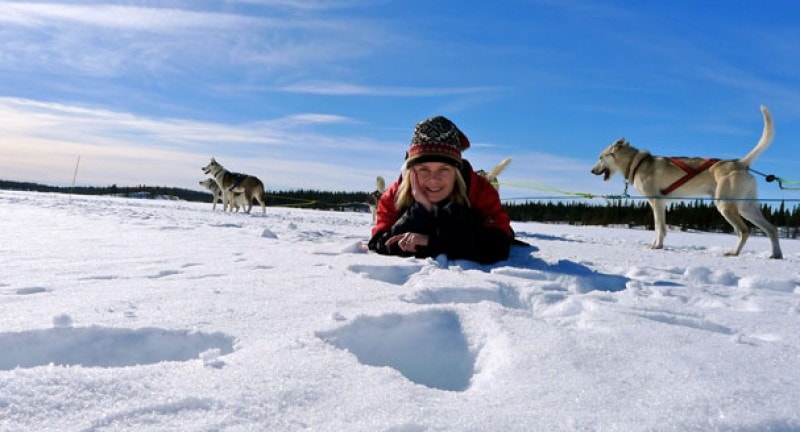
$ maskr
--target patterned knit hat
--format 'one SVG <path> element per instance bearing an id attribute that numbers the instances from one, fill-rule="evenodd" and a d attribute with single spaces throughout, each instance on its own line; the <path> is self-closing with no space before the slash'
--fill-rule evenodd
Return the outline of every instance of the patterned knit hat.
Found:
<path id="1" fill-rule="evenodd" d="M 405 164 L 407 168 L 419 163 L 430 162 L 442 162 L 451 164 L 459 168 L 461 167 L 461 152 L 471 147 L 468 139 L 453 122 L 442 116 L 435 116 L 419 122 L 416 126 L 407 155 Z"/>

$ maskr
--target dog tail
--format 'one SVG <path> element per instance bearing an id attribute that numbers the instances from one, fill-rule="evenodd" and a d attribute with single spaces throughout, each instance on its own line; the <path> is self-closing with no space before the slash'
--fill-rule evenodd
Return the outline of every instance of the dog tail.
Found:
<path id="1" fill-rule="evenodd" d="M 490 171 L 485 177 L 492 179 L 496 179 L 505 169 L 510 163 L 513 158 L 509 157 L 503 160 Z"/>
<path id="2" fill-rule="evenodd" d="M 386 187 L 385 186 L 385 181 L 383 177 L 381 176 L 377 176 L 376 180 L 376 184 L 377 190 L 381 192 L 385 191 Z"/>
<path id="3" fill-rule="evenodd" d="M 745 156 L 738 160 L 749 167 L 760 154 L 767 149 L 774 137 L 774 131 L 773 122 L 770 113 L 764 105 L 761 105 L 761 109 L 764 121 L 764 125 L 762 135 L 756 146 Z"/>

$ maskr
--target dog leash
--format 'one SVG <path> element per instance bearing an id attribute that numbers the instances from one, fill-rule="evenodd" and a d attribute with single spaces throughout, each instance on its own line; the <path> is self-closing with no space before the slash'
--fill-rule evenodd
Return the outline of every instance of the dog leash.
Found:
<path id="1" fill-rule="evenodd" d="M 789 180 L 778 177 L 772 174 L 765 174 L 751 168 L 747 168 L 752 172 L 759 175 L 765 177 L 765 181 L 769 183 L 777 181 L 778 185 L 781 190 L 800 190 L 800 186 L 796 187 L 788 187 L 784 186 L 784 183 L 800 185 L 800 182 L 794 181 Z"/>
<path id="2" fill-rule="evenodd" d="M 283 200 L 292 201 L 298 201 L 294 204 L 281 204 L 281 206 L 288 207 L 298 207 L 311 206 L 319 204 L 318 200 L 313 200 L 305 199 L 276 195 L 265 194 L 267 198 L 272 198 L 279 201 Z"/>
<path id="3" fill-rule="evenodd" d="M 598 196 L 590 193 L 565 191 L 539 182 L 497 182 L 501 186 L 506 186 L 515 188 L 519 188 L 537 190 L 547 192 L 552 192 L 568 196 L 575 196 L 590 199 L 597 198 Z"/>

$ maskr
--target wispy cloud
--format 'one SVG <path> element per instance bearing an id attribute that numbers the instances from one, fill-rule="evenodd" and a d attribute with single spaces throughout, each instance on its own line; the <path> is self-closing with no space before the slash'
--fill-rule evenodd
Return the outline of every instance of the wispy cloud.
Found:
<path id="1" fill-rule="evenodd" d="M 228 3 L 238 3 L 274 7 L 278 7 L 299 10 L 313 10 L 336 9 L 352 7 L 359 5 L 370 4 L 374 5 L 377 0 L 339 0 L 335 1 L 329 0 L 227 0 Z"/>
<path id="2" fill-rule="evenodd" d="M 497 87 L 486 86 L 472 87 L 383 87 L 377 86 L 373 87 L 339 82 L 312 81 L 308 82 L 298 83 L 281 87 L 274 90 L 285 92 L 321 95 L 346 96 L 380 96 L 403 97 L 450 96 L 457 96 L 496 92 L 504 89 Z"/>
<path id="3" fill-rule="evenodd" d="M 49 70 L 57 69 L 64 73 L 75 73 L 95 75 L 135 75 L 137 71 L 161 71 L 216 68 L 237 64 L 260 68 L 261 72 L 288 68 L 301 70 L 308 65 L 324 65 L 326 61 L 335 58 L 352 58 L 363 54 L 379 41 L 374 29 L 366 23 L 355 25 L 346 19 L 332 20 L 305 14 L 282 16 L 250 15 L 228 12 L 104 4 L 95 5 L 83 4 L 4 2 L 0 4 L 0 64 L 14 69 Z"/>
<path id="4" fill-rule="evenodd" d="M 297 129 L 311 130 L 316 125 L 345 123 L 354 121 L 343 116 L 310 113 L 293 115 L 282 118 L 234 125 L 178 119 L 153 119 L 130 114 L 57 103 L 50 103 L 14 98 L 0 98 L 0 115 L 5 121 L 0 129 L 7 136 L 20 137 L 24 136 L 68 140 L 77 142 L 113 144 L 118 141 L 124 142 L 134 137 L 151 145 L 162 147 L 193 145 L 202 148 L 205 144 L 244 145 L 253 144 L 275 146 L 294 146 L 293 138 Z"/>
<path id="5" fill-rule="evenodd" d="M 48 103 L 16 98 L 0 98 L 0 137 L 0 164 L 6 177 L 45 181 L 74 162 L 75 157 L 82 154 L 84 167 L 95 175 L 82 177 L 83 181 L 99 184 L 124 183 L 152 183 L 169 180 L 169 184 L 195 188 L 199 165 L 210 155 L 218 156 L 238 170 L 262 171 L 268 166 L 273 175 L 304 184 L 284 184 L 283 187 L 323 187 L 332 185 L 323 181 L 334 177 L 347 182 L 345 172 L 354 172 L 361 159 L 383 152 L 393 147 L 377 140 L 315 132 L 315 127 L 355 122 L 350 118 L 334 115 L 309 113 L 240 124 L 227 124 L 176 119 L 153 119 L 126 113 L 55 103 Z M 317 173 L 330 173 L 326 175 L 298 177 L 297 171 L 306 171 L 308 166 L 314 166 Z M 365 179 L 374 175 L 364 173 Z"/>
<path id="6" fill-rule="evenodd" d="M 27 3 L 5 2 L 0 7 L 0 22 L 35 28 L 56 27 L 75 24 L 121 31 L 129 30 L 155 32 L 172 32 L 202 28 L 210 29 L 246 25 L 255 25 L 264 20 L 245 16 L 221 13 L 211 13 L 177 9 L 140 7 L 106 4 L 83 5 L 50 3 Z"/>

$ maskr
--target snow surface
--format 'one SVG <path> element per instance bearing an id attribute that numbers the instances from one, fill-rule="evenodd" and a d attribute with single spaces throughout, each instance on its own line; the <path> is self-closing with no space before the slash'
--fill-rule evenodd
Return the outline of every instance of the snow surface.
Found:
<path id="1" fill-rule="evenodd" d="M 362 250 L 371 226 L 369 214 L 269 208 L 267 216 L 213 213 L 210 204 L 0 191 L 0 431 L 297 431 L 660 431 L 665 430 L 800 431 L 800 241 L 781 239 L 786 260 L 769 260 L 768 240 L 752 237 L 739 258 L 722 256 L 736 241 L 732 235 L 670 232 L 662 251 L 647 250 L 652 231 L 514 222 L 515 231 L 533 247 L 515 247 L 510 260 L 489 266 L 442 258 L 421 260 L 382 256 Z"/>

